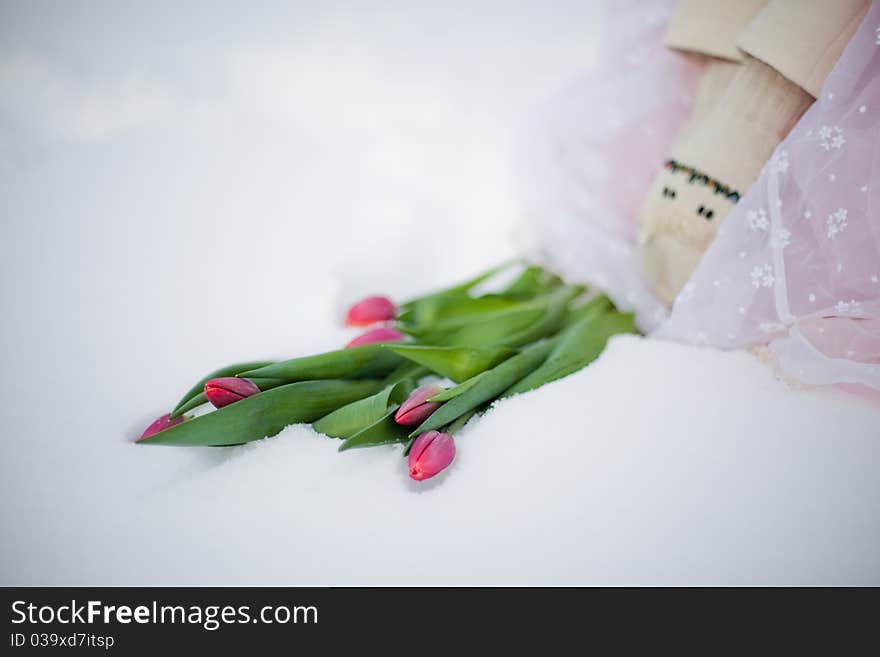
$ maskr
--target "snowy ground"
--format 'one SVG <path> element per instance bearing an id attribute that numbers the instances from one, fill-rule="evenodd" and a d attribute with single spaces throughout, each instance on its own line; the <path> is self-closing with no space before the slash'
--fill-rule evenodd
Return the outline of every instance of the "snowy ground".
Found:
<path id="1" fill-rule="evenodd" d="M 505 403 L 461 433 L 455 467 L 424 485 L 410 482 L 395 447 L 336 454 L 336 444 L 301 426 L 243 448 L 195 450 L 135 446 L 127 442 L 201 374 L 219 364 L 254 357 L 295 355 L 335 347 L 350 337 L 335 321 L 347 301 L 380 290 L 402 297 L 456 280 L 514 252 L 508 236 L 518 211 L 509 168 L 510 145 L 528 109 L 588 65 L 595 10 L 586 3 L 423 3 L 362 9 L 322 2 L 280 9 L 172 3 L 19 3 L 0 7 L 0 181 L 2 332 L 0 504 L 0 584 L 289 584 L 880 583 L 880 402 L 835 391 L 789 390 L 753 357 L 630 337 L 616 339 L 599 361 L 577 375 Z"/>

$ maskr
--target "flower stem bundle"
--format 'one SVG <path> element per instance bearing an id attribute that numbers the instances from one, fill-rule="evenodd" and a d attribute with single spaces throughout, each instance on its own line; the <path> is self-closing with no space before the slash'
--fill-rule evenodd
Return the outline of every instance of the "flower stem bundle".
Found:
<path id="1" fill-rule="evenodd" d="M 452 434 L 499 399 L 523 393 L 573 373 L 595 360 L 613 334 L 635 332 L 632 314 L 619 312 L 605 295 L 591 296 L 583 286 L 568 284 L 540 267 L 527 266 L 501 290 L 479 294 L 474 292 L 513 265 L 509 262 L 463 283 L 395 306 L 387 297 L 369 297 L 351 307 L 345 323 L 370 329 L 343 349 L 280 361 L 252 361 L 221 368 L 202 378 L 186 392 L 170 412 L 151 424 L 137 443 L 188 446 L 233 446 L 275 435 L 290 424 L 309 423 L 317 432 L 341 441 L 339 451 L 388 444 L 404 444 L 411 478 L 421 481 L 437 474 L 451 464 L 456 450 Z M 193 418 L 185 414 L 207 403 L 217 409 Z"/>

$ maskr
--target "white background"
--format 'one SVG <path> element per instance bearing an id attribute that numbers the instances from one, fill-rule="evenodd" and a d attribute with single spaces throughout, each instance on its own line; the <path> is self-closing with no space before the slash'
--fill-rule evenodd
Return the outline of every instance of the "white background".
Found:
<path id="1" fill-rule="evenodd" d="M 460 434 L 458 459 L 446 474 L 424 484 L 411 483 L 396 447 L 336 454 L 336 443 L 299 426 L 246 448 L 192 450 L 131 445 L 130 441 L 203 373 L 227 362 L 304 354 L 337 347 L 352 336 L 338 324 L 346 304 L 367 293 L 385 292 L 398 299 L 459 280 L 517 251 L 511 238 L 519 208 L 510 165 L 512 149 L 532 108 L 589 65 L 597 11 L 588 3 L 283 3 L 66 3 L 21 1 L 0 3 L 0 292 L 2 296 L 0 403 L 0 584 L 287 584 L 880 583 L 880 403 L 837 391 L 790 391 L 753 357 L 633 338 L 617 339 L 598 363 L 572 377 L 506 403 Z"/>

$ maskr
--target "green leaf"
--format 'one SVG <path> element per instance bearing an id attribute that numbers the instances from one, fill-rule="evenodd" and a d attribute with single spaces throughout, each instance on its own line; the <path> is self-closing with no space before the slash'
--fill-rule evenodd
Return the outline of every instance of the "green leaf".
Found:
<path id="1" fill-rule="evenodd" d="M 506 348 L 437 347 L 433 346 L 408 345 L 389 347 L 392 351 L 410 360 L 420 364 L 439 375 L 460 382 L 468 379 L 483 371 L 491 368 L 513 355 L 516 351 Z"/>
<path id="2" fill-rule="evenodd" d="M 531 346 L 481 375 L 477 383 L 464 382 L 468 389 L 452 398 L 437 409 L 410 435 L 416 436 L 425 431 L 440 428 L 452 422 L 465 413 L 494 398 L 534 370 L 544 361 L 555 345 L 555 340 L 548 340 Z"/>
<path id="3" fill-rule="evenodd" d="M 449 338 L 450 345 L 471 346 L 487 346 L 504 344 L 507 338 L 514 334 L 524 331 L 539 322 L 546 312 L 546 308 L 540 305 L 522 304 L 522 306 L 498 313 L 494 313 L 462 327 Z"/>
<path id="4" fill-rule="evenodd" d="M 265 378 L 279 378 L 290 382 L 323 379 L 350 379 L 383 377 L 392 372 L 404 360 L 400 356 L 388 350 L 382 344 L 370 344 L 277 362 L 268 366 L 244 372 L 239 376 Z"/>
<path id="5" fill-rule="evenodd" d="M 454 387 L 446 389 L 442 392 L 428 399 L 431 402 L 445 402 L 464 393 L 479 382 L 483 377 L 487 375 L 487 372 L 483 372 Z"/>
<path id="6" fill-rule="evenodd" d="M 175 408 L 175 410 L 170 414 L 170 418 L 172 419 L 184 414 L 208 402 L 207 398 L 204 392 L 202 392 L 190 398 L 189 400 Z"/>
<path id="7" fill-rule="evenodd" d="M 414 306 L 426 300 L 444 296 L 466 293 L 472 288 L 514 265 L 521 261 L 516 258 L 501 263 L 462 283 L 412 299 L 400 305 L 401 310 L 409 310 Z"/>
<path id="8" fill-rule="evenodd" d="M 457 346 L 498 346 L 517 347 L 525 345 L 552 334 L 560 328 L 565 318 L 568 304 L 585 290 L 582 286 L 576 285 L 562 288 L 552 293 L 527 302 L 521 302 L 511 309 L 481 317 L 461 328 L 448 338 L 449 344 Z"/>
<path id="9" fill-rule="evenodd" d="M 318 432 L 336 438 L 348 438 L 385 416 L 388 410 L 389 402 L 398 405 L 403 402 L 415 387 L 413 380 L 405 380 L 393 385 L 387 386 L 376 394 L 350 403 L 337 409 L 314 423 L 313 428 Z"/>
<path id="10" fill-rule="evenodd" d="M 383 382 L 372 380 L 349 381 L 331 380 L 319 380 L 288 384 L 246 398 L 207 414 L 171 427 L 138 442 L 138 444 L 151 444 L 189 446 L 214 446 L 239 444 L 275 435 L 287 426 L 292 424 L 312 422 L 338 408 L 353 401 L 374 393 L 383 387 Z"/>
<path id="11" fill-rule="evenodd" d="M 606 313 L 610 311 L 617 311 L 610 299 L 605 294 L 600 294 L 577 306 L 570 306 L 563 326 L 566 328 L 578 322 L 586 317 L 595 317 Z"/>
<path id="12" fill-rule="evenodd" d="M 470 294 L 473 287 L 498 273 L 516 262 L 512 261 L 483 274 L 463 284 L 437 292 L 404 304 L 397 318 L 401 324 L 398 328 L 414 336 L 419 337 L 459 328 L 482 315 L 513 309 L 522 301 L 527 301 L 548 293 L 562 284 L 561 279 L 537 266 L 526 267 L 513 282 L 500 292 L 480 295 L 475 297 Z"/>
<path id="13" fill-rule="evenodd" d="M 535 323 L 505 338 L 502 344 L 517 347 L 525 345 L 556 333 L 564 324 L 568 311 L 568 304 L 584 292 L 585 287 L 578 285 L 568 285 L 549 295 L 542 315 Z"/>
<path id="14" fill-rule="evenodd" d="M 563 333 L 556 347 L 541 366 L 507 390 L 502 396 L 508 396 L 537 388 L 547 383 L 564 377 L 585 367 L 600 355 L 611 336 L 622 333 L 631 333 L 635 331 L 633 314 L 612 312 L 596 316 L 586 316 Z"/>
<path id="15" fill-rule="evenodd" d="M 462 302 L 470 298 L 466 291 L 450 291 L 442 294 L 432 295 L 413 302 L 398 314 L 398 321 L 401 325 L 400 329 L 405 332 L 416 337 L 421 337 L 434 328 L 439 319 L 443 316 L 443 308 L 454 303 Z"/>
<path id="16" fill-rule="evenodd" d="M 474 301 L 469 292 L 472 288 L 496 275 L 519 261 L 511 260 L 495 267 L 471 279 L 460 284 L 413 299 L 401 305 L 397 320 L 405 324 L 400 329 L 415 335 L 423 335 L 435 325 L 440 319 L 447 319 L 453 314 L 452 309 L 457 306 L 465 306 Z"/>
<path id="17" fill-rule="evenodd" d="M 436 335 L 445 335 L 470 323 L 481 316 L 512 309 L 520 304 L 518 300 L 505 298 L 495 295 L 486 295 L 474 298 L 465 293 L 438 298 L 429 306 L 422 308 L 419 315 L 403 315 L 399 318 L 401 322 L 399 329 L 417 338 L 432 338 Z"/>
<path id="18" fill-rule="evenodd" d="M 339 447 L 339 452 L 354 448 L 369 447 L 386 444 L 408 442 L 409 427 L 398 425 L 394 420 L 394 415 L 398 407 L 395 405 L 382 417 L 371 425 L 345 440 Z"/>
<path id="19" fill-rule="evenodd" d="M 417 380 L 431 373 L 427 368 L 405 359 L 404 359 L 399 366 L 392 371 L 385 379 L 386 385 L 391 385 L 407 379 Z"/>
<path id="20" fill-rule="evenodd" d="M 477 412 L 478 409 L 475 408 L 463 414 L 445 428 L 444 432 L 450 435 L 454 435 L 459 430 L 464 427 Z"/>
<path id="21" fill-rule="evenodd" d="M 170 415 L 172 419 L 205 402 L 206 400 L 184 408 L 193 398 L 203 394 L 204 386 L 205 382 L 213 378 L 235 376 L 243 372 L 271 364 L 274 361 L 258 361 L 252 362 L 239 363 L 227 366 L 214 371 L 208 374 L 201 379 L 188 390 L 175 406 Z"/>
<path id="22" fill-rule="evenodd" d="M 529 266 L 507 287 L 498 295 L 510 299 L 528 300 L 544 294 L 562 285 L 562 279 L 538 266 Z"/>

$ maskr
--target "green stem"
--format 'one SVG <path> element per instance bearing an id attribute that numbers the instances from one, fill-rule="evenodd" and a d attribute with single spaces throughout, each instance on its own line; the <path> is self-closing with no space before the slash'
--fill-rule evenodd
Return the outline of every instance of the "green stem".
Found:
<path id="1" fill-rule="evenodd" d="M 482 273 L 477 276 L 462 283 L 437 291 L 408 300 L 400 305 L 400 309 L 406 309 L 415 304 L 430 298 L 456 292 L 463 292 L 467 291 L 517 263 L 521 263 L 522 259 L 518 257 L 510 259 L 499 264 Z"/>
<path id="2" fill-rule="evenodd" d="M 452 435 L 467 424 L 468 421 L 477 413 L 477 409 L 472 409 L 461 416 L 447 426 L 442 432 Z"/>

